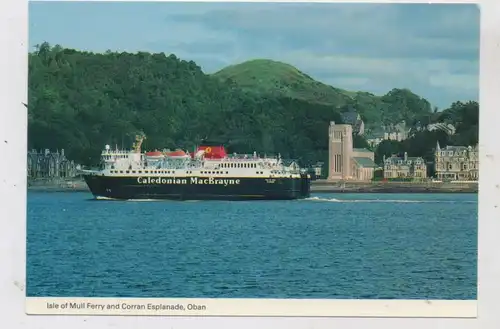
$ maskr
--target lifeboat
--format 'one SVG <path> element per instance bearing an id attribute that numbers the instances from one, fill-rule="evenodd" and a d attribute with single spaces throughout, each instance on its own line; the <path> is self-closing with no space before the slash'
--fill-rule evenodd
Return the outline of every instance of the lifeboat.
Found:
<path id="1" fill-rule="evenodd" d="M 164 155 L 159 151 L 152 151 L 150 152 L 146 152 L 145 154 L 146 158 L 151 159 L 160 159 L 164 157 Z"/>
<path id="2" fill-rule="evenodd" d="M 165 156 L 169 158 L 183 158 L 190 157 L 187 153 L 182 150 L 175 150 L 177 151 L 167 152 L 166 151 Z"/>

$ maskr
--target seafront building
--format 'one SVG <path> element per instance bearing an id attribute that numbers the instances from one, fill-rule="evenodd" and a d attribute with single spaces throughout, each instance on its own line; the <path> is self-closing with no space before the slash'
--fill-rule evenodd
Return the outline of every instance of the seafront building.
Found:
<path id="1" fill-rule="evenodd" d="M 406 151 L 403 157 L 393 156 L 386 158 L 385 155 L 383 159 L 384 169 L 384 178 L 388 179 L 401 178 L 426 179 L 427 175 L 427 166 L 425 160 L 421 157 L 409 157 Z"/>
<path id="2" fill-rule="evenodd" d="M 438 141 L 437 143 L 435 153 L 435 167 L 436 177 L 441 180 L 454 180 L 477 181 L 479 177 L 479 167 L 478 146 L 446 146 L 445 148 L 441 148 Z"/>
<path id="3" fill-rule="evenodd" d="M 399 123 L 394 125 L 383 126 L 378 129 L 373 130 L 366 134 L 366 139 L 370 146 L 375 147 L 385 140 L 403 141 L 403 140 L 407 139 L 409 135 L 410 129 L 406 127 L 405 121 L 404 120 Z"/>
<path id="4" fill-rule="evenodd" d="M 27 175 L 29 179 L 46 178 L 71 178 L 76 177 L 79 166 L 72 161 L 68 160 L 65 155 L 64 150 L 52 152 L 48 149 L 38 151 L 33 149 L 27 153 Z"/>
<path id="5" fill-rule="evenodd" d="M 368 181 L 372 180 L 376 166 L 374 162 L 374 152 L 364 149 L 353 148 L 353 129 L 351 125 L 343 124 L 335 124 L 335 122 L 331 122 L 329 128 L 329 147 L 328 180 L 333 181 L 347 180 L 354 181 Z"/>

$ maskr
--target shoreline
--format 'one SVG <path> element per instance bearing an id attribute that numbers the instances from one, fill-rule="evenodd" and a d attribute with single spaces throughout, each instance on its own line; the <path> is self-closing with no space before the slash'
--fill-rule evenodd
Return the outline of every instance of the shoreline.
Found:
<path id="1" fill-rule="evenodd" d="M 339 182 L 331 182 L 324 180 L 311 181 L 311 193 L 412 193 L 466 193 L 471 194 L 478 193 L 478 183 L 473 183 L 419 182 L 347 182 L 343 184 Z M 90 192 L 86 184 L 83 180 L 73 179 L 75 180 L 41 180 L 28 182 L 27 191 L 34 192 Z"/>
<path id="2" fill-rule="evenodd" d="M 462 182 L 458 183 L 442 182 L 385 182 L 344 182 L 332 182 L 324 180 L 317 180 L 312 182 L 311 187 L 311 192 L 319 193 L 470 193 L 478 193 L 478 184 L 473 182 Z"/>

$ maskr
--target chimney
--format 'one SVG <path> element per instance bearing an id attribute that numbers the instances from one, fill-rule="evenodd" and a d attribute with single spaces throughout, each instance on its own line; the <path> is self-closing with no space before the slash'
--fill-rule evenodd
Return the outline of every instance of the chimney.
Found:
<path id="1" fill-rule="evenodd" d="M 61 149 L 61 154 L 64 158 L 65 153 L 64 149 Z"/>
<path id="2" fill-rule="evenodd" d="M 384 164 L 386 160 L 386 156 L 384 153 L 383 158 L 383 159 Z"/>
<path id="3" fill-rule="evenodd" d="M 404 152 L 404 161 L 407 161 L 408 157 L 408 156 L 407 152 Z"/>

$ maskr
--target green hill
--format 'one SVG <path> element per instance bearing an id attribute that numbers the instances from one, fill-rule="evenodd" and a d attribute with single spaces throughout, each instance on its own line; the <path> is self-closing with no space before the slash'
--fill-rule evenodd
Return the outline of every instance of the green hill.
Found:
<path id="1" fill-rule="evenodd" d="M 118 52 L 96 53 L 78 51 L 44 43 L 29 56 L 28 148 L 64 148 L 69 158 L 84 164 L 95 164 L 99 159 L 100 152 L 105 144 L 130 147 L 135 134 L 140 131 L 147 134 L 144 149 L 181 148 L 190 150 L 204 138 L 223 141 L 232 152 L 245 153 L 257 152 L 271 154 L 281 153 L 282 157 L 299 159 L 304 163 L 324 161 L 328 150 L 327 130 L 330 120 L 340 121 L 339 112 L 333 107 L 285 97 L 264 97 L 232 87 L 209 75 L 204 74 L 196 63 L 179 59 L 174 55 Z"/>
<path id="2" fill-rule="evenodd" d="M 229 66 L 213 74 L 213 76 L 227 82 L 235 84 L 242 89 L 263 95 L 283 96 L 318 104 L 331 105 L 338 107 L 348 104 L 356 94 L 354 93 L 332 87 L 317 81 L 312 78 L 291 65 L 281 62 L 264 59 L 255 59 L 239 64 Z"/>
<path id="3" fill-rule="evenodd" d="M 328 161 L 328 128 L 330 121 L 341 122 L 340 112 L 352 105 L 371 123 L 376 125 L 382 122 L 423 118 L 429 119 L 430 105 L 426 100 L 405 89 L 394 89 L 382 97 L 363 92 L 349 93 L 320 83 L 287 64 L 263 60 L 252 61 L 227 68 L 214 75 L 206 75 L 195 62 L 178 59 L 175 55 L 141 52 L 135 53 L 117 52 L 95 53 L 78 51 L 44 43 L 29 55 L 28 149 L 65 149 L 67 157 L 83 164 L 97 164 L 103 146 L 107 144 L 130 147 L 135 133 L 144 132 L 147 136 L 144 149 L 181 148 L 190 150 L 204 138 L 223 141 L 230 152 L 280 154 L 285 158 L 296 158 L 303 164 Z M 458 127 L 460 144 L 477 137 L 477 104 L 456 104 L 448 111 L 443 111 L 443 118 L 448 121 L 463 123 Z M 435 138 L 424 133 L 423 139 L 415 139 L 415 145 L 425 145 L 425 153 L 435 146 Z M 366 141 L 362 138 L 356 138 L 354 147 L 365 147 Z M 408 143 L 409 154 L 417 146 Z M 470 127 L 466 124 L 475 118 L 475 126 Z"/>
<path id="4" fill-rule="evenodd" d="M 403 120 L 410 124 L 418 118 L 431 112 L 431 106 L 428 101 L 406 89 L 394 89 L 382 96 L 377 96 L 366 92 L 348 91 L 330 86 L 315 80 L 308 75 L 291 65 L 281 62 L 263 59 L 256 59 L 229 66 L 213 74 L 213 76 L 223 81 L 260 96 L 268 95 L 278 97 L 286 97 L 303 101 L 313 104 L 320 104 L 330 106 L 337 109 L 341 112 L 346 111 L 350 108 L 355 108 L 361 115 L 366 122 L 368 126 L 377 127 L 383 124 L 395 124 Z"/>

